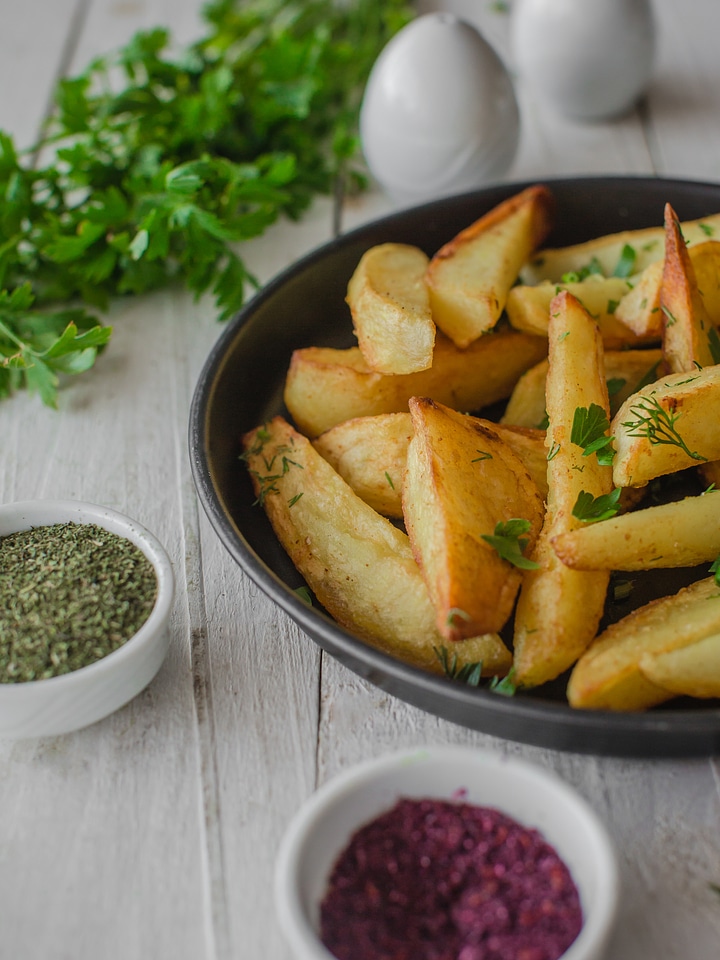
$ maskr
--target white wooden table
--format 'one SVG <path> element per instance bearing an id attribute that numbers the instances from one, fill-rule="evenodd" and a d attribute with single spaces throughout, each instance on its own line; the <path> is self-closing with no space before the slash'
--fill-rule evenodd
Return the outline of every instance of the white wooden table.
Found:
<path id="1" fill-rule="evenodd" d="M 126 958 L 189 960 L 285 960 L 291 956 L 273 919 L 272 876 L 275 850 L 291 815 L 316 786 L 348 765 L 397 747 L 433 743 L 470 744 L 527 758 L 556 771 L 588 798 L 614 835 L 621 860 L 624 894 L 610 956 L 615 960 L 716 960 L 720 955 L 720 897 L 709 885 L 720 883 L 720 760 L 648 762 L 557 753 L 484 736 L 419 712 L 360 680 L 320 650 L 237 569 L 201 513 L 191 481 L 186 442 L 189 402 L 204 359 L 220 331 L 212 306 L 173 290 L 112 305 L 115 339 L 94 370 L 65 388 L 56 413 L 25 394 L 0 404 L 0 501 L 57 496 L 97 501 L 130 514 L 156 533 L 173 557 L 178 582 L 170 654 L 153 684 L 126 708 L 90 728 L 61 738 L 0 744 L 0 959 L 15 960 L 96 960 Z M 656 0 L 661 47 L 653 87 L 642 109 L 615 123 L 581 126 L 559 119 L 519 88 L 524 125 L 520 150 L 509 180 L 589 173 L 652 173 L 720 182 L 720 7 L 715 0 Z M 116 47 L 142 26 L 169 25 L 180 44 L 198 35 L 198 0 L 2 0 L 0 18 L 0 124 L 26 145 L 34 139 L 57 75 L 79 71 L 92 56 Z M 299 225 L 282 224 L 244 250 L 250 266 L 264 281 L 332 234 L 330 200 L 318 203 Z M 477 21 L 506 60 L 508 20 L 489 0 L 438 5 L 459 10 Z M 374 192 L 342 211 L 345 229 L 392 209 L 389 200 Z"/>

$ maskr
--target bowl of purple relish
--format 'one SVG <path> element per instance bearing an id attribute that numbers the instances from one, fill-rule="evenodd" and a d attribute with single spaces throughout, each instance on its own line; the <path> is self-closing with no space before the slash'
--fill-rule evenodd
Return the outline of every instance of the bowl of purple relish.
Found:
<path id="1" fill-rule="evenodd" d="M 475 749 L 448 746 L 413 750 L 388 755 L 352 767 L 321 787 L 294 816 L 282 841 L 276 861 L 275 894 L 279 923 L 297 960 L 564 960 L 601 960 L 615 920 L 619 889 L 618 869 L 612 843 L 605 828 L 586 801 L 556 775 L 524 761 Z"/>

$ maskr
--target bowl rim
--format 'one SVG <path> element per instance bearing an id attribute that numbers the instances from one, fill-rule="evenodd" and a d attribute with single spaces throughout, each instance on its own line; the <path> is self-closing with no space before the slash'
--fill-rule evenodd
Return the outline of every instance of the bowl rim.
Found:
<path id="1" fill-rule="evenodd" d="M 581 931 L 562 956 L 562 960 L 583 960 L 596 946 L 606 942 L 615 923 L 620 896 L 620 873 L 614 844 L 603 821 L 580 793 L 553 771 L 522 758 L 464 745 L 414 747 L 387 753 L 352 765 L 325 782 L 302 804 L 287 826 L 276 855 L 274 878 L 274 899 L 281 928 L 290 943 L 302 945 L 301 960 L 334 960 L 333 955 L 325 948 L 301 904 L 298 879 L 307 842 L 312 831 L 331 808 L 338 806 L 361 786 L 380 779 L 387 773 L 419 764 L 457 764 L 458 770 L 466 770 L 470 764 L 491 771 L 494 777 L 507 777 L 539 786 L 565 806 L 571 807 L 582 822 L 596 876 L 596 886 L 591 912 L 584 913 Z M 501 808 L 494 808 L 524 825 L 521 817 Z M 536 828 L 555 848 L 556 842 L 545 836 L 542 828 Z M 471 800 L 477 805 L 483 805 L 483 800 Z M 370 814 L 367 823 L 378 814 Z M 433 791 L 428 789 L 427 796 L 433 796 Z M 362 827 L 359 821 L 354 829 Z"/>
<path id="2" fill-rule="evenodd" d="M 623 188 L 627 190 L 654 189 L 707 192 L 720 201 L 720 183 L 638 174 L 599 175 L 594 174 L 513 180 L 492 184 L 485 188 L 398 209 L 356 226 L 303 255 L 274 276 L 230 321 L 214 343 L 199 374 L 191 402 L 188 431 L 191 472 L 200 503 L 215 533 L 243 572 L 316 643 L 350 669 L 387 692 L 430 713 L 499 737 L 555 749 L 598 755 L 650 758 L 716 755 L 720 750 L 720 708 L 689 709 L 682 707 L 638 713 L 573 709 L 561 702 L 520 696 L 508 699 L 482 689 L 468 688 L 439 676 L 432 675 L 366 643 L 318 609 L 309 607 L 277 573 L 262 559 L 228 513 L 213 475 L 209 438 L 211 404 L 226 363 L 229 349 L 257 311 L 289 282 L 338 250 L 413 213 L 431 220 L 449 203 L 470 202 L 491 195 L 497 200 L 537 183 L 545 183 L 550 189 Z M 452 684 L 452 692 L 440 693 L 442 683 Z"/>
<path id="3" fill-rule="evenodd" d="M 46 519 L 17 526 L 15 530 L 0 532 L 0 539 L 14 532 L 20 532 L 36 527 L 68 522 L 93 523 L 129 540 L 140 549 L 153 566 L 157 581 L 157 595 L 151 612 L 138 630 L 120 647 L 94 662 L 65 674 L 15 683 L 0 683 L 0 703 L 39 690 L 57 693 L 62 688 L 99 679 L 106 673 L 120 668 L 142 648 L 149 646 L 159 637 L 169 618 L 175 591 L 175 578 L 170 557 L 156 536 L 136 520 L 112 508 L 87 501 L 68 499 L 40 499 L 16 501 L 0 505 L 0 525 L 7 515 L 20 511 L 26 513 L 29 520 L 32 515 L 51 516 L 57 514 L 57 520 Z M 76 515 L 77 519 L 67 520 L 70 514 Z"/>

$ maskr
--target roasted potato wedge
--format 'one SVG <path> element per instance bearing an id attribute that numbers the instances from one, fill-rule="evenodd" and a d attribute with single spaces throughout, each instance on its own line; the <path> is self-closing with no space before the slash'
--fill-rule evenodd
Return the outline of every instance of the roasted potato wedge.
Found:
<path id="1" fill-rule="evenodd" d="M 668 370 L 675 372 L 689 371 L 715 363 L 709 341 L 710 331 L 715 331 L 701 296 L 690 257 L 676 214 L 670 204 L 665 205 L 665 254 L 660 295 L 660 303 L 663 316 L 663 351 Z"/>
<path id="2" fill-rule="evenodd" d="M 398 519 L 402 518 L 402 486 L 407 460 L 407 450 L 413 434 L 410 412 L 355 418 L 336 425 L 313 441 L 314 448 L 328 461 L 359 497 L 384 516 Z"/>
<path id="3" fill-rule="evenodd" d="M 720 366 L 715 365 L 690 373 L 671 374 L 643 387 L 624 402 L 613 419 L 612 428 L 616 453 L 613 465 L 613 478 L 616 486 L 643 486 L 651 479 L 720 458 Z"/>
<path id="4" fill-rule="evenodd" d="M 638 510 L 557 535 L 552 540 L 553 549 L 564 564 L 578 570 L 617 570 L 630 571 L 691 566 L 714 561 L 720 554 L 720 490 Z"/>
<path id="5" fill-rule="evenodd" d="M 599 635 L 573 668 L 567 689 L 568 699 L 573 707 L 596 709 L 638 711 L 661 703 L 675 695 L 671 691 L 648 679 L 639 665 L 646 658 L 679 650 L 720 632 L 720 588 L 711 576 L 697 582 L 673 595 L 656 600 L 634 611 Z"/>
<path id="6" fill-rule="evenodd" d="M 610 572 L 572 570 L 561 562 L 552 548 L 553 538 L 582 524 L 572 513 L 581 493 L 596 498 L 610 494 L 612 486 L 612 468 L 598 461 L 598 454 L 584 455 L 584 448 L 571 440 L 576 409 L 597 406 L 609 417 L 609 406 L 601 340 L 597 326 L 577 300 L 567 292 L 562 292 L 551 303 L 549 332 L 549 363 L 546 386 L 549 423 L 547 431 L 549 492 L 545 522 L 536 547 L 531 556 L 539 565 L 538 569 L 525 571 L 515 617 L 514 646 L 514 677 L 521 686 L 536 686 L 555 678 L 575 662 L 594 637 L 603 612 Z"/>
<path id="7" fill-rule="evenodd" d="M 371 644 L 407 662 L 432 670 L 441 670 L 436 651 L 444 642 L 435 625 L 435 612 L 406 535 L 360 500 L 306 439 L 279 416 L 244 437 L 245 457 L 255 490 L 280 541 L 315 596 L 337 622 Z M 489 675 L 506 673 L 512 657 L 497 635 L 472 638 L 452 646 L 459 665 L 483 661 L 483 672 Z"/>
<path id="8" fill-rule="evenodd" d="M 662 312 L 660 306 L 660 292 L 663 270 L 663 260 L 658 260 L 648 265 L 642 273 L 632 278 L 632 289 L 622 297 L 615 311 L 615 317 L 639 337 L 653 338 L 661 339 L 663 329 Z"/>
<path id="9" fill-rule="evenodd" d="M 716 327 L 720 327 L 720 242 L 710 240 L 705 242 L 692 245 L 688 250 L 699 290 L 705 307 L 712 323 Z"/>
<path id="10" fill-rule="evenodd" d="M 663 279 L 664 259 L 652 263 L 638 276 L 631 278 L 634 287 L 620 301 L 615 312 L 615 317 L 641 337 L 661 337 L 663 330 L 663 313 L 660 302 L 660 293 Z M 709 240 L 704 242 L 694 243 L 687 249 L 704 305 L 714 325 L 720 327 L 720 242 Z"/>
<path id="11" fill-rule="evenodd" d="M 318 451 L 328 461 L 359 496 L 385 517 L 402 518 L 402 483 L 407 461 L 407 450 L 414 431 L 409 412 L 357 418 L 336 425 L 312 442 Z M 502 425 L 482 420 L 476 421 L 491 429 L 513 449 L 534 481 L 542 498 L 547 496 L 547 469 L 544 431 Z"/>
<path id="12" fill-rule="evenodd" d="M 561 248 L 539 250 L 524 266 L 519 274 L 524 284 L 536 284 L 544 281 L 561 282 L 564 275 L 570 273 L 582 273 L 592 264 L 605 276 L 613 276 L 624 259 L 623 254 L 626 246 L 632 249 L 632 264 L 620 272 L 639 274 L 651 263 L 662 259 L 664 255 L 664 231 L 662 227 L 651 227 L 643 229 L 626 231 L 597 238 L 590 241 Z M 699 220 L 682 222 L 682 230 L 688 244 L 707 241 L 709 236 L 720 235 L 720 213 Z"/>
<path id="13" fill-rule="evenodd" d="M 618 407 L 648 379 L 655 380 L 658 374 L 658 366 L 662 359 L 662 349 L 644 349 L 646 350 L 604 351 L 605 371 L 612 406 Z M 511 424 L 537 428 L 546 422 L 545 384 L 549 362 L 545 359 L 521 375 L 511 395 L 501 420 L 503 424 Z"/>
<path id="14" fill-rule="evenodd" d="M 421 569 L 437 613 L 437 630 L 449 641 L 500 631 L 511 615 L 520 581 L 520 569 L 508 561 L 484 538 L 495 536 L 497 525 L 519 517 L 527 521 L 526 544 L 531 550 L 542 524 L 544 507 L 535 485 L 520 460 L 490 427 L 425 398 L 414 398 L 409 402 L 414 434 L 409 446 L 403 492 L 403 513 L 413 552 Z"/>
<path id="15" fill-rule="evenodd" d="M 349 305 L 360 350 L 370 368 L 384 374 L 407 374 L 427 369 L 431 366 L 436 330 L 432 317 L 425 277 L 428 261 L 427 255 L 417 247 L 398 243 L 385 243 L 370 248 L 361 258 L 348 284 L 346 301 Z"/>
<path id="16" fill-rule="evenodd" d="M 523 264 L 550 231 L 552 212 L 552 198 L 549 190 L 541 186 L 534 186 L 503 202 L 460 233 L 437 252 L 430 261 L 426 275 L 433 317 L 438 327 L 459 347 L 464 348 L 494 327 L 502 314 L 508 293 L 514 283 Z"/>
<path id="17" fill-rule="evenodd" d="M 639 668 L 646 679 L 676 695 L 684 695 L 696 698 L 713 698 L 720 697 L 720 633 L 715 633 L 685 647 L 657 654 L 645 653 L 640 657 Z"/>
<path id="18" fill-rule="evenodd" d="M 477 341 L 465 350 L 458 350 L 447 337 L 437 336 L 432 367 L 428 370 L 406 375 L 384 375 L 370 370 L 358 349 L 305 348 L 294 352 L 286 380 L 284 395 L 285 404 L 300 431 L 312 438 L 346 420 L 362 416 L 407 411 L 409 397 L 428 396 L 456 409 L 473 412 L 509 396 L 519 375 L 544 357 L 547 351 L 547 340 L 517 331 L 498 331 Z"/>
<path id="19" fill-rule="evenodd" d="M 508 294 L 506 308 L 509 321 L 514 328 L 539 335 L 547 335 L 550 301 L 562 290 L 568 290 L 585 308 L 596 321 L 600 330 L 603 342 L 607 349 L 630 348 L 660 339 L 660 329 L 640 337 L 634 330 L 619 319 L 616 312 L 623 298 L 631 289 L 628 280 L 612 277 L 608 278 L 592 275 L 581 282 L 569 282 L 560 284 L 545 282 L 532 286 L 520 285 L 513 287 Z"/>

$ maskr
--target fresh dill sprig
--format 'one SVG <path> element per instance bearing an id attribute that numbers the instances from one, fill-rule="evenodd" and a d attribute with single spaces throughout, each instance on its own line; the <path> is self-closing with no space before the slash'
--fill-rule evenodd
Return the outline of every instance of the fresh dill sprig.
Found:
<path id="1" fill-rule="evenodd" d="M 682 413 L 666 410 L 655 396 L 648 396 L 629 408 L 631 412 L 637 419 L 623 422 L 623 426 L 628 428 L 628 436 L 639 437 L 644 437 L 653 445 L 673 445 L 679 447 L 692 459 L 705 462 L 707 458 L 689 449 L 675 426 Z"/>

